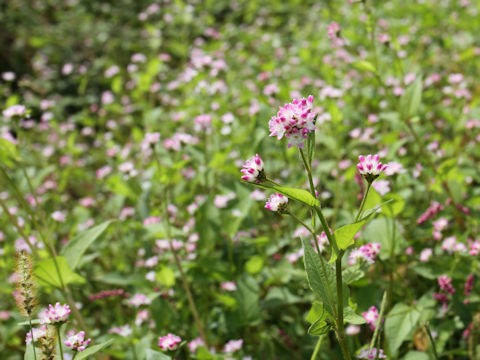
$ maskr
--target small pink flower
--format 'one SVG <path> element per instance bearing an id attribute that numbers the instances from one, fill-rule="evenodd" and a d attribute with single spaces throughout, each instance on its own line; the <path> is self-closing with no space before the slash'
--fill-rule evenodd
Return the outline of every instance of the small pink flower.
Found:
<path id="1" fill-rule="evenodd" d="M 205 345 L 204 341 L 199 337 L 193 340 L 188 343 L 188 347 L 191 353 L 195 353 L 197 349 L 198 348 Z"/>
<path id="2" fill-rule="evenodd" d="M 260 156 L 257 153 L 255 156 L 245 162 L 242 169 L 241 168 L 241 173 L 244 174 L 241 178 L 245 181 L 252 182 L 260 183 L 266 179 L 264 171 L 264 164 Z"/>
<path id="3" fill-rule="evenodd" d="M 226 353 L 232 353 L 237 351 L 241 349 L 243 345 L 243 339 L 238 339 L 240 340 L 231 340 L 226 343 L 223 350 Z"/>
<path id="4" fill-rule="evenodd" d="M 288 198 L 281 194 L 277 193 L 272 195 L 271 195 L 265 206 L 265 208 L 271 211 L 276 212 L 281 212 L 285 211 L 288 203 Z"/>
<path id="5" fill-rule="evenodd" d="M 473 256 L 475 256 L 479 254 L 480 252 L 480 241 L 478 240 L 473 241 L 469 240 L 469 254 Z"/>
<path id="6" fill-rule="evenodd" d="M 349 256 L 348 261 L 348 265 L 354 265 L 359 261 L 363 261 L 367 263 L 373 264 L 375 261 L 377 256 L 380 251 L 380 243 L 368 243 L 360 247 L 360 248 L 352 250 Z"/>
<path id="7" fill-rule="evenodd" d="M 359 163 L 357 164 L 357 168 L 360 174 L 364 176 L 367 181 L 371 183 L 387 168 L 387 164 L 382 164 L 379 160 L 379 155 L 377 154 L 375 155 L 359 156 Z"/>
<path id="8" fill-rule="evenodd" d="M 469 274 L 465 283 L 464 295 L 469 296 L 473 288 L 474 282 L 474 276 L 473 274 Z"/>
<path id="9" fill-rule="evenodd" d="M 13 117 L 21 117 L 25 115 L 26 111 L 26 107 L 23 105 L 13 105 L 3 111 L 2 113 L 5 118 L 10 119 Z"/>
<path id="10" fill-rule="evenodd" d="M 32 331 L 29 331 L 28 332 L 26 336 L 26 341 L 25 339 L 26 344 L 28 344 L 32 343 L 32 333 L 33 331 L 33 342 L 37 342 L 38 340 L 42 338 L 46 338 L 48 334 L 47 327 L 46 325 L 42 325 L 41 327 L 36 328 L 32 328 Z"/>
<path id="11" fill-rule="evenodd" d="M 451 283 L 452 279 L 445 275 L 441 275 L 437 280 L 439 285 L 441 289 L 447 293 L 452 295 L 455 291 L 455 289 Z"/>
<path id="12" fill-rule="evenodd" d="M 420 261 L 423 262 L 427 262 L 430 258 L 432 256 L 433 252 L 431 248 L 425 248 L 427 249 L 423 249 L 420 254 Z"/>
<path id="13" fill-rule="evenodd" d="M 152 133 L 146 133 L 141 145 L 142 150 L 144 150 L 144 151 L 152 146 L 153 146 L 159 142 L 160 138 L 160 134 L 159 132 L 156 132 Z"/>
<path id="14" fill-rule="evenodd" d="M 276 136 L 279 141 L 284 136 L 289 140 L 288 147 L 296 146 L 299 148 L 304 148 L 304 140 L 308 138 L 308 134 L 315 131 L 316 114 L 313 109 L 313 102 L 314 98 L 311 94 L 307 99 L 293 99 L 292 102 L 287 104 L 280 108 L 276 116 L 273 116 L 269 122 L 270 136 Z"/>
<path id="15" fill-rule="evenodd" d="M 159 338 L 158 341 L 158 345 L 162 350 L 167 351 L 173 351 L 177 349 L 182 340 L 180 337 L 170 333 L 167 335 Z"/>
<path id="16" fill-rule="evenodd" d="M 368 310 L 367 312 L 363 312 L 362 315 L 364 318 L 367 324 L 369 324 L 372 330 L 374 330 L 376 326 L 379 316 L 379 314 L 377 309 L 375 306 L 371 306 Z"/>
<path id="17" fill-rule="evenodd" d="M 128 300 L 128 303 L 133 306 L 138 308 L 139 307 L 143 305 L 147 305 L 151 304 L 151 300 L 145 295 L 144 294 L 136 293 Z"/>
<path id="18" fill-rule="evenodd" d="M 146 226 L 153 224 L 155 224 L 161 222 L 161 218 L 156 216 L 152 216 L 145 218 L 143 222 L 143 225 Z"/>
<path id="19" fill-rule="evenodd" d="M 378 41 L 383 44 L 389 44 L 391 40 L 390 35 L 385 33 L 380 33 L 378 36 Z"/>
<path id="20" fill-rule="evenodd" d="M 227 282 L 223 282 L 220 284 L 222 288 L 223 289 L 227 291 L 234 291 L 238 288 L 237 287 L 235 283 L 236 282 L 231 281 Z"/>
<path id="21" fill-rule="evenodd" d="M 359 334 L 361 329 L 360 326 L 351 324 L 346 327 L 345 331 L 347 335 L 352 336 Z"/>
<path id="22" fill-rule="evenodd" d="M 75 333 L 68 335 L 66 341 L 65 339 L 64 343 L 67 347 L 72 349 L 72 350 L 80 352 L 86 349 L 86 348 L 91 341 L 91 339 L 85 339 L 85 332 L 83 331 L 78 332 L 80 333 L 75 334 Z"/>
<path id="23" fill-rule="evenodd" d="M 389 181 L 387 180 L 380 180 L 373 182 L 372 187 L 382 196 L 386 195 L 391 190 L 389 185 Z"/>
<path id="24" fill-rule="evenodd" d="M 334 22 L 331 22 L 327 27 L 327 34 L 330 39 L 331 40 L 335 40 L 333 39 L 337 38 L 340 33 L 341 29 L 338 23 Z"/>
<path id="25" fill-rule="evenodd" d="M 378 359 L 387 359 L 387 357 L 382 349 L 373 348 L 371 349 L 362 349 L 360 354 L 356 357 L 359 359 L 367 359 L 371 360 Z"/>
<path id="26" fill-rule="evenodd" d="M 58 301 L 55 306 L 49 305 L 48 309 L 45 310 L 41 319 L 41 324 L 51 324 L 62 323 L 67 321 L 70 314 L 70 309 L 69 305 L 61 305 Z"/>
<path id="27" fill-rule="evenodd" d="M 110 329 L 107 333 L 116 334 L 122 337 L 126 337 L 132 334 L 132 330 L 129 325 L 125 325 L 123 326 L 115 327 Z"/>
<path id="28" fill-rule="evenodd" d="M 53 219 L 58 222 L 65 222 L 66 220 L 66 216 L 64 212 L 60 211 L 54 211 L 51 215 L 52 219 Z"/>

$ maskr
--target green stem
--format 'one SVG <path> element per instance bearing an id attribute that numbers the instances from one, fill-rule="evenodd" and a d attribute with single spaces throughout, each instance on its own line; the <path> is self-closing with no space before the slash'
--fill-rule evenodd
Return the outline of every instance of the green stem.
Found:
<path id="1" fill-rule="evenodd" d="M 315 206 L 314 208 L 319 218 L 330 245 L 333 249 L 336 254 L 338 254 L 339 250 L 335 240 L 332 233 L 331 232 L 327 222 L 320 208 L 321 207 Z"/>
<path id="2" fill-rule="evenodd" d="M 385 292 L 384 292 L 380 309 L 379 317 L 378 318 L 375 329 L 374 334 L 370 343 L 369 349 L 371 350 L 374 347 L 378 337 L 382 319 L 384 315 L 386 304 L 387 297 L 387 293 Z"/>
<path id="3" fill-rule="evenodd" d="M 58 339 L 58 341 L 60 352 L 60 359 L 64 360 L 63 348 L 62 344 L 60 331 L 61 325 L 57 325 L 56 327 Z"/>
<path id="4" fill-rule="evenodd" d="M 321 347 L 323 340 L 324 335 L 320 335 L 322 336 L 319 336 L 315 347 L 311 357 L 310 360 L 316 360 L 318 354 L 321 348 Z"/>
<path id="5" fill-rule="evenodd" d="M 343 251 L 340 252 L 321 209 L 319 206 L 314 206 L 315 210 L 320 219 L 322 226 L 330 245 L 337 256 L 336 263 L 336 276 L 337 298 L 337 310 L 336 314 L 337 320 L 337 325 L 336 334 L 340 345 L 344 360 L 351 360 L 350 352 L 349 352 L 345 334 L 344 325 L 343 302 L 343 293 L 342 262 Z M 316 198 L 316 195 L 310 166 L 307 161 L 304 154 L 303 149 L 300 148 L 299 150 L 306 170 L 310 186 L 310 190 L 313 197 Z M 317 251 L 319 251 L 316 236 L 314 237 L 317 247 Z M 323 270 L 326 275 L 326 270 L 322 261 Z"/>
<path id="6" fill-rule="evenodd" d="M 310 233 L 314 234 L 313 230 L 300 219 L 294 214 L 291 212 L 287 210 L 287 212 L 286 213 L 296 220 L 296 221 L 307 229 Z"/>
<path id="7" fill-rule="evenodd" d="M 313 182 L 312 174 L 311 173 L 311 169 L 305 157 L 305 155 L 302 148 L 299 149 L 301 156 L 301 157 L 308 175 L 308 177 L 310 188 L 311 193 L 314 198 L 316 198 L 315 188 Z"/>
<path id="8" fill-rule="evenodd" d="M 345 360 L 351 360 L 351 358 L 346 339 L 344 325 L 344 321 L 343 294 L 343 289 L 342 268 L 342 264 L 343 250 L 338 255 L 335 263 L 336 265 L 336 276 L 337 298 L 337 304 L 338 308 L 337 315 L 337 327 L 336 331 L 338 340 L 340 344 L 343 356 Z"/>
<path id="9" fill-rule="evenodd" d="M 359 220 L 360 216 L 361 215 L 366 202 L 366 200 L 368 196 L 370 188 L 372 183 L 370 182 L 368 182 L 367 188 L 365 193 L 362 199 L 362 201 L 354 222 L 356 222 Z"/>
<path id="10" fill-rule="evenodd" d="M 30 313 L 28 317 L 28 318 L 30 329 L 32 341 L 31 343 L 32 345 L 34 357 L 35 360 L 37 360 L 35 347 L 34 340 L 33 328 L 31 320 Z"/>
<path id="11" fill-rule="evenodd" d="M 426 331 L 430 341 L 435 359 L 438 360 L 439 358 L 436 348 L 436 345 L 430 330 L 428 325 L 426 324 L 424 324 L 424 327 Z"/>

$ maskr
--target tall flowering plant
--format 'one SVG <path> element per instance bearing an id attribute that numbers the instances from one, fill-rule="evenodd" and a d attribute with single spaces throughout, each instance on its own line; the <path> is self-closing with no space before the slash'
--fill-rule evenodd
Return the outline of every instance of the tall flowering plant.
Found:
<path id="1" fill-rule="evenodd" d="M 313 106 L 314 99 L 311 94 L 308 98 L 296 99 L 280 108 L 278 112 L 269 122 L 270 136 L 276 136 L 279 141 L 284 137 L 288 140 L 288 147 L 296 146 L 308 180 L 309 190 L 290 187 L 279 184 L 268 177 L 264 162 L 258 154 L 246 161 L 242 169 L 242 180 L 256 186 L 274 191 L 264 207 L 276 213 L 289 216 L 307 229 L 312 236 L 314 248 L 307 239 L 303 239 L 304 259 L 305 269 L 310 288 L 321 302 L 314 302 L 308 318 L 312 324 L 309 330 L 310 335 L 319 336 L 334 331 L 342 352 L 344 359 L 352 359 L 346 340 L 345 323 L 356 325 L 365 323 L 365 319 L 356 313 L 349 296 L 348 279 L 344 279 L 342 259 L 349 248 L 354 245 L 354 236 L 379 208 L 378 206 L 364 211 L 366 201 L 371 185 L 386 169 L 387 165 L 380 162 L 379 155 L 360 156 L 357 168 L 359 173 L 368 183 L 357 213 L 352 223 L 332 231 L 323 212 L 316 187 L 313 180 L 312 167 L 315 149 L 315 136 L 317 115 Z M 373 263 L 378 251 L 379 244 L 368 244 L 352 252 L 349 259 L 349 265 L 360 263 L 366 265 Z M 290 200 L 298 202 L 309 208 L 312 216 L 312 222 L 309 226 L 289 208 Z M 318 233 L 323 230 L 322 235 L 328 240 L 330 259 L 324 258 L 323 243 L 320 246 Z M 370 353 L 377 350 L 370 348 Z M 318 219 L 320 223 L 320 228 L 317 223 Z"/>

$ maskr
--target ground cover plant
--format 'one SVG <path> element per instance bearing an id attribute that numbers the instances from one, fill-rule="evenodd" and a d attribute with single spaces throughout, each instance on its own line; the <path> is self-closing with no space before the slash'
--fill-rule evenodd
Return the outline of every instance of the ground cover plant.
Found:
<path id="1" fill-rule="evenodd" d="M 0 4 L 0 68 L 0 359 L 148 359 L 401 359 L 405 360 L 480 359 L 480 320 L 478 275 L 480 194 L 478 162 L 480 118 L 479 55 L 480 3 L 467 0 L 377 1 L 370 0 L 284 1 L 67 0 L 62 2 L 17 0 Z"/>

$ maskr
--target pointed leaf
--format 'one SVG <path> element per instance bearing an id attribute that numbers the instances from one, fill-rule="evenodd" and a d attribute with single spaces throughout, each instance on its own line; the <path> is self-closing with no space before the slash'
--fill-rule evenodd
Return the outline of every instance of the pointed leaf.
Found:
<path id="1" fill-rule="evenodd" d="M 147 349 L 146 352 L 146 360 L 170 360 L 172 359 L 168 356 L 160 352 L 152 350 L 153 349 Z"/>
<path id="2" fill-rule="evenodd" d="M 109 220 L 90 229 L 88 229 L 80 233 L 67 243 L 67 244 L 62 250 L 60 254 L 66 258 L 68 263 L 72 269 L 75 269 L 78 265 L 82 256 L 88 248 L 108 227 L 114 220 Z"/>
<path id="3" fill-rule="evenodd" d="M 401 115 L 404 120 L 408 120 L 417 115 L 419 106 L 420 106 L 422 95 L 422 76 L 419 75 L 413 83 L 407 88 L 405 92 L 402 96 L 400 100 L 399 106 Z"/>
<path id="4" fill-rule="evenodd" d="M 366 71 L 375 73 L 376 71 L 375 65 L 370 62 L 366 61 L 357 61 L 352 64 L 355 68 L 362 71 Z"/>
<path id="5" fill-rule="evenodd" d="M 109 345 L 115 340 L 111 339 L 107 341 L 100 344 L 89 347 L 81 352 L 79 352 L 75 358 L 75 360 L 78 360 L 87 359 L 92 355 L 98 352 Z"/>
<path id="6" fill-rule="evenodd" d="M 58 256 L 54 259 L 56 260 L 56 265 L 53 259 L 42 260 L 35 265 L 34 271 L 35 275 L 41 283 L 53 286 L 58 288 L 62 288 L 62 282 L 63 280 L 63 285 L 67 285 L 71 283 L 76 283 L 81 284 L 85 282 L 85 279 L 73 271 L 68 264 L 66 259 L 62 256 Z M 61 278 L 59 277 L 58 272 L 61 274 Z"/>
<path id="7" fill-rule="evenodd" d="M 356 313 L 351 307 L 346 307 L 344 310 L 344 318 L 345 322 L 356 325 L 361 325 L 365 323 L 366 322 L 364 318 Z"/>
<path id="8" fill-rule="evenodd" d="M 326 261 L 322 264 L 318 256 L 310 245 L 307 240 L 303 239 L 302 238 L 304 250 L 304 261 L 309 285 L 312 290 L 322 301 L 326 311 L 332 315 L 334 315 L 334 310 L 336 298 L 336 291 L 335 272 L 331 265 L 329 265 Z"/>
<path id="9" fill-rule="evenodd" d="M 290 199 L 298 201 L 303 203 L 311 207 L 320 206 L 319 200 L 313 197 L 311 193 L 303 189 L 273 185 L 273 184 L 265 182 L 266 183 L 259 184 L 249 183 L 265 189 L 269 189 L 288 197 Z"/>
<path id="10" fill-rule="evenodd" d="M 385 334 L 390 351 L 394 357 L 403 342 L 412 336 L 417 326 L 418 321 L 420 317 L 420 312 L 413 308 L 403 303 L 398 303 L 393 308 L 388 315 L 385 322 Z"/>

